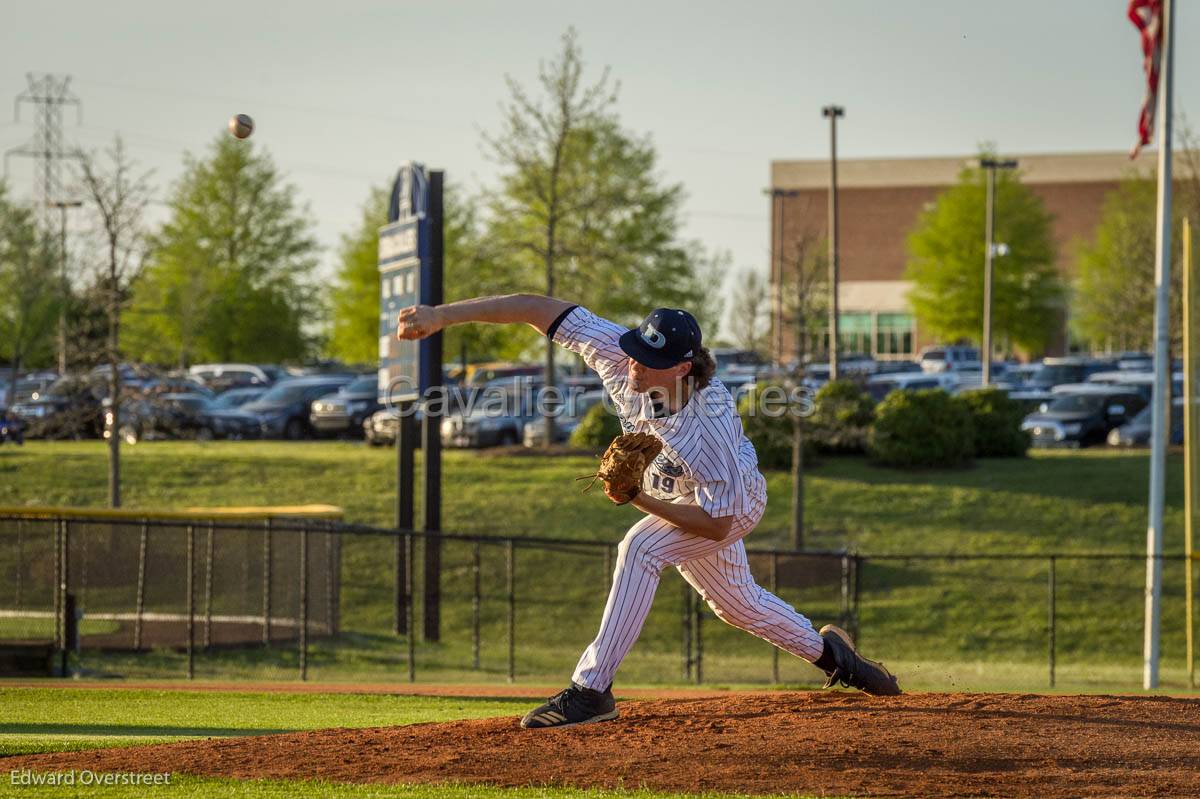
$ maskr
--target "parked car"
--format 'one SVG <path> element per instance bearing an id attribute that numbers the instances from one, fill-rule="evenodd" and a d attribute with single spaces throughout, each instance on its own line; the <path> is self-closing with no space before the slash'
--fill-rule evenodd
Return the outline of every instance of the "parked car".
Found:
<path id="1" fill-rule="evenodd" d="M 1072 386 L 1061 386 L 1056 392 L 1053 400 L 1042 404 L 1038 410 L 1028 415 L 1020 426 L 1031 434 L 1031 444 L 1036 447 L 1082 447 L 1105 442 L 1111 430 L 1130 420 L 1147 405 L 1146 400 L 1137 392 L 1121 387 L 1092 384 L 1077 384 Z"/>
<path id="2" fill-rule="evenodd" d="M 260 426 L 258 417 L 235 408 L 224 408 L 217 406 L 206 395 L 195 393 L 167 393 L 163 394 L 146 394 L 122 400 L 118 421 L 110 411 L 106 411 L 104 438 L 109 438 L 115 428 L 123 441 L 132 445 L 140 441 L 185 439 L 208 440 L 221 438 L 234 439 L 258 438 Z"/>
<path id="3" fill-rule="evenodd" d="M 805 387 L 813 391 L 818 390 L 828 382 L 830 378 L 830 366 L 826 363 L 810 363 L 803 366 L 803 376 L 800 383 Z"/>
<path id="4" fill-rule="evenodd" d="M 955 345 L 947 346 L 926 347 L 920 352 L 919 361 L 924 372 L 940 372 L 964 370 L 980 370 L 982 366 L 978 350 L 972 347 Z"/>
<path id="5" fill-rule="evenodd" d="M 1029 389 L 1018 386 L 1008 391 L 1008 397 L 1018 403 L 1026 414 L 1032 413 L 1038 410 L 1043 406 L 1053 401 L 1056 397 L 1052 392 L 1040 389 Z"/>
<path id="6" fill-rule="evenodd" d="M 728 387 L 754 384 L 760 374 L 765 374 L 771 370 L 771 365 L 763 361 L 756 352 L 731 348 L 715 348 L 710 351 L 715 363 L 715 377 Z"/>
<path id="7" fill-rule="evenodd" d="M 9 413 L 6 409 L 0 407 L 0 445 L 9 442 L 19 445 L 24 444 L 24 424 L 21 419 L 14 414 Z"/>
<path id="8" fill-rule="evenodd" d="M 1021 387 L 1030 390 L 1049 390 L 1059 385 L 1084 383 L 1092 374 L 1113 369 L 1113 362 L 1109 360 L 1075 356 L 1045 358 L 1040 364 L 1023 367 L 1019 371 L 1022 375 Z"/>
<path id="9" fill-rule="evenodd" d="M 1148 405 L 1127 423 L 1110 431 L 1107 440 L 1108 446 L 1121 447 L 1145 447 L 1150 445 L 1152 426 L 1152 405 Z M 1173 400 L 1168 441 L 1172 445 L 1182 445 L 1184 436 L 1183 410 L 1184 406 L 1182 398 L 1178 397 Z"/>
<path id="10" fill-rule="evenodd" d="M 117 367 L 122 387 L 131 388 L 139 388 L 155 380 L 154 374 L 146 367 L 140 364 L 122 363 Z M 102 364 L 92 369 L 86 376 L 86 380 L 95 387 L 103 387 L 103 396 L 107 396 L 110 377 L 112 370 L 108 364 Z"/>
<path id="11" fill-rule="evenodd" d="M 101 404 L 104 387 L 93 383 L 85 377 L 69 375 L 57 380 L 29 401 L 14 404 L 9 411 L 20 419 L 25 428 L 25 435 L 30 438 L 74 439 L 99 437 L 103 427 Z"/>
<path id="12" fill-rule="evenodd" d="M 362 438 L 366 439 L 367 444 L 373 446 L 396 446 L 396 435 L 400 430 L 400 420 L 389 408 L 381 408 L 362 421 Z M 416 433 L 416 449 L 421 449 L 421 425 L 423 418 L 420 410 L 413 410 L 413 428 Z"/>
<path id="13" fill-rule="evenodd" d="M 26 376 L 18 379 L 10 392 L 10 383 L 6 376 L 0 378 L 0 407 L 7 407 L 37 399 L 58 377 L 37 376 L 37 377 Z"/>
<path id="14" fill-rule="evenodd" d="M 389 408 L 383 408 L 366 418 L 363 422 L 363 434 L 367 444 L 371 446 L 395 446 L 400 420 Z M 417 432 L 416 447 L 421 448 L 420 434 L 423 417 L 420 410 L 415 410 L 413 414 L 415 428 Z"/>
<path id="15" fill-rule="evenodd" d="M 913 360 L 901 359 L 895 360 L 885 360 L 877 362 L 876 374 L 885 374 L 902 373 L 919 372 L 923 371 L 921 364 Z"/>
<path id="16" fill-rule="evenodd" d="M 876 374 L 878 370 L 878 363 L 871 356 L 863 354 L 850 354 L 839 357 L 839 374 L 859 376 Z"/>
<path id="17" fill-rule="evenodd" d="M 554 418 L 555 443 L 566 442 L 589 410 L 603 401 L 606 394 L 605 390 L 594 390 L 582 394 L 569 396 L 567 407 L 563 409 L 563 413 Z M 543 446 L 545 442 L 545 426 L 536 419 L 524 425 L 523 444 L 527 447 L 536 447 Z"/>
<path id="18" fill-rule="evenodd" d="M 369 446 L 390 446 L 395 444 L 398 433 L 398 420 L 389 408 L 383 408 L 365 418 L 362 425 L 364 439 Z"/>
<path id="19" fill-rule="evenodd" d="M 342 387 L 336 392 L 319 398 L 312 403 L 310 415 L 310 425 L 318 433 L 323 434 L 359 436 L 363 429 L 363 421 L 383 406 L 378 400 L 378 376 L 374 374 L 361 376 L 353 382 Z"/>
<path id="20" fill-rule="evenodd" d="M 235 387 L 268 387 L 275 383 L 279 376 L 278 370 L 271 374 L 268 369 L 258 365 L 239 363 L 218 363 L 216 364 L 200 364 L 190 367 L 188 374 L 204 383 L 218 393 Z"/>
<path id="21" fill-rule="evenodd" d="M 1152 371 L 1154 367 L 1154 361 L 1152 353 L 1134 352 L 1119 353 L 1114 357 L 1116 368 L 1121 370 L 1134 371 Z"/>
<path id="22" fill-rule="evenodd" d="M 760 377 L 756 374 L 730 370 L 724 373 L 715 375 L 716 379 L 722 383 L 732 396 L 736 404 L 747 394 L 753 391 L 758 384 Z M 761 373 L 765 379 L 766 372 Z"/>
<path id="23" fill-rule="evenodd" d="M 259 398 L 242 406 L 242 410 L 255 415 L 259 418 L 262 437 L 298 440 L 313 435 L 310 424 L 311 402 L 333 392 L 355 380 L 355 375 L 314 375 L 283 380 L 273 386 Z"/>
<path id="24" fill-rule="evenodd" d="M 452 413 L 441 421 L 441 434 L 443 447 L 482 447 L 519 444 L 523 439 L 526 422 L 540 416 L 538 406 L 538 385 L 535 377 L 524 382 L 506 386 L 502 392 L 484 396 L 465 409 Z"/>
<path id="25" fill-rule="evenodd" d="M 246 387 L 229 389 L 218 394 L 212 401 L 215 408 L 232 409 L 238 408 L 262 396 L 268 389 L 264 387 Z"/>
<path id="26" fill-rule="evenodd" d="M 956 394 L 966 391 L 977 390 L 985 388 L 982 371 L 965 370 L 953 373 L 955 380 L 954 385 L 946 390 Z M 1016 387 L 1001 370 L 993 370 L 991 380 L 986 387 L 1008 391 Z"/>
<path id="27" fill-rule="evenodd" d="M 211 438 L 238 439 L 259 438 L 261 429 L 259 418 L 255 415 L 239 408 L 229 408 L 218 405 L 216 401 L 200 394 L 165 394 L 160 400 L 179 412 L 180 416 L 190 417 L 190 424 L 194 427 L 196 439 L 206 440 Z"/>
<path id="28" fill-rule="evenodd" d="M 500 378 L 531 377 L 544 377 L 544 365 L 537 364 L 485 363 L 468 365 L 466 370 L 467 376 L 465 383 L 472 386 L 481 386 Z"/>
<path id="29" fill-rule="evenodd" d="M 1114 385 L 1137 390 L 1145 399 L 1151 400 L 1155 378 L 1154 372 L 1117 370 L 1094 373 L 1087 378 L 1088 384 L 1097 384 Z M 1183 375 L 1180 371 L 1172 375 L 1171 395 L 1176 397 L 1181 396 L 1183 391 Z"/>
<path id="30" fill-rule="evenodd" d="M 915 372 L 905 372 L 871 376 L 866 382 L 865 390 L 877 402 L 881 401 L 894 390 L 913 391 L 924 389 L 940 389 L 951 392 L 956 386 L 958 381 L 954 374 L 947 372 L 937 373 Z"/>

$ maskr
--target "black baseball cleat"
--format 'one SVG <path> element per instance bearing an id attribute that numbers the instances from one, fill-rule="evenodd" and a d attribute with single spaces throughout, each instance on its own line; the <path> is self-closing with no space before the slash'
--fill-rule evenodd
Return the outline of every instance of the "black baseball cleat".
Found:
<path id="1" fill-rule="evenodd" d="M 863 657 L 855 649 L 851 637 L 842 629 L 833 625 L 825 625 L 819 632 L 825 643 L 827 652 L 831 657 L 835 667 L 831 670 L 825 669 L 828 679 L 823 687 L 828 688 L 838 683 L 848 687 L 852 687 L 874 696 L 894 696 L 902 693 L 896 678 L 882 664 Z"/>
<path id="2" fill-rule="evenodd" d="M 550 698 L 546 703 L 526 714 L 520 723 L 520 727 L 529 729 L 570 726 L 580 724 L 605 721 L 617 718 L 618 714 L 611 687 L 602 692 L 578 686 L 572 683 L 571 687 Z"/>

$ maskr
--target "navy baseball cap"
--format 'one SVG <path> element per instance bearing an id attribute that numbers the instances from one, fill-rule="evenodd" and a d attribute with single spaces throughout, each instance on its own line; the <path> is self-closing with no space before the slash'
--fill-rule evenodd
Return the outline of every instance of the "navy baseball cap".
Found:
<path id="1" fill-rule="evenodd" d="M 660 308 L 651 312 L 638 328 L 627 331 L 618 339 L 621 349 L 640 364 L 653 369 L 669 368 L 692 358 L 702 345 L 702 335 L 697 321 L 690 313 L 677 309 Z"/>

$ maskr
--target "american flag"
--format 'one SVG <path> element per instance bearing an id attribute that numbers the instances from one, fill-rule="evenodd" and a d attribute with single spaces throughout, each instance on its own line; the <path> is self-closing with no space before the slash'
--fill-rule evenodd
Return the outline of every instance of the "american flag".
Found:
<path id="1" fill-rule="evenodd" d="M 1152 137 L 1157 100 L 1162 42 L 1162 0 L 1129 0 L 1128 17 L 1139 30 L 1144 58 L 1144 67 L 1147 79 L 1147 92 L 1139 114 L 1138 127 L 1138 140 L 1131 152 L 1131 158 L 1136 158 L 1142 146 L 1150 143 Z"/>

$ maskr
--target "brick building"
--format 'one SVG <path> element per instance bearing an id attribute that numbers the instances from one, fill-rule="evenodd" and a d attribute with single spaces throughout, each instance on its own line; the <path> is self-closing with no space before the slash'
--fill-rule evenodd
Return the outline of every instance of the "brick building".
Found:
<path id="1" fill-rule="evenodd" d="M 904 279 L 907 257 L 906 238 L 915 225 L 920 212 L 957 181 L 960 170 L 974 159 L 967 157 L 890 159 L 838 159 L 840 350 L 845 353 L 866 353 L 882 359 L 910 357 L 926 344 L 936 343 L 918 329 L 906 299 L 909 283 Z M 1053 218 L 1052 234 L 1057 250 L 1057 266 L 1068 279 L 1073 274 L 1076 244 L 1093 236 L 1106 194 L 1133 168 L 1143 173 L 1154 168 L 1155 153 L 1144 153 L 1133 163 L 1125 152 L 1019 155 L 1022 180 L 1042 201 Z M 807 240 L 810 246 L 827 247 L 829 171 L 828 159 L 771 162 L 772 221 L 771 226 L 772 354 L 785 360 L 793 356 L 793 336 L 782 322 L 782 299 L 778 289 L 781 271 L 794 261 L 798 241 Z M 1066 343 L 1066 315 L 1057 350 Z M 981 238 L 985 220 L 980 219 Z"/>

